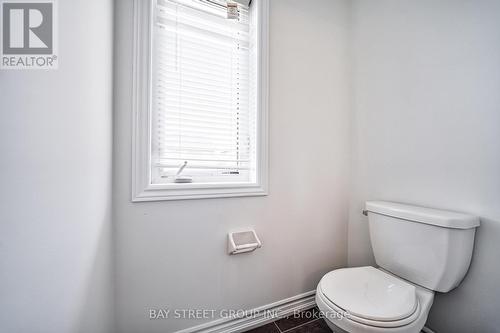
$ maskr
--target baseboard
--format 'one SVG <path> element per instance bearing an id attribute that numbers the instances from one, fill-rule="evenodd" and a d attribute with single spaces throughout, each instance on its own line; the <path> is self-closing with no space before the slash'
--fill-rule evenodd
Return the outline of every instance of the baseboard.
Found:
<path id="1" fill-rule="evenodd" d="M 275 320 L 279 317 L 284 317 L 294 313 L 296 311 L 305 310 L 314 306 L 315 306 L 315 291 L 311 291 L 301 294 L 279 301 L 250 310 L 247 312 L 252 315 L 250 316 L 222 319 L 216 320 L 208 323 L 185 329 L 175 332 L 176 333 L 239 333 L 266 324 Z M 270 313 L 277 315 L 272 317 L 268 315 Z"/>
<path id="2" fill-rule="evenodd" d="M 435 333 L 434 331 L 429 328 L 424 326 L 422 329 L 422 332 L 427 333 Z"/>

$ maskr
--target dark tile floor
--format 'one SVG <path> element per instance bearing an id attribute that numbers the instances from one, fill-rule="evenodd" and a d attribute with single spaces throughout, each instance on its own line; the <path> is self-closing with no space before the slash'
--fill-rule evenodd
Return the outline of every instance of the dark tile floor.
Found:
<path id="1" fill-rule="evenodd" d="M 319 313 L 317 307 L 304 311 L 298 316 L 292 315 L 288 317 L 279 319 L 273 322 L 246 332 L 247 333 L 319 333 L 331 333 L 331 331 L 324 320 L 319 317 Z"/>
<path id="2" fill-rule="evenodd" d="M 320 318 L 319 311 L 316 307 L 311 309 L 303 311 L 300 315 L 296 316 L 292 315 L 288 317 L 279 319 L 273 322 L 246 332 L 244 333 L 317 333 L 332 333 L 331 329 L 327 325 L 323 318 Z"/>

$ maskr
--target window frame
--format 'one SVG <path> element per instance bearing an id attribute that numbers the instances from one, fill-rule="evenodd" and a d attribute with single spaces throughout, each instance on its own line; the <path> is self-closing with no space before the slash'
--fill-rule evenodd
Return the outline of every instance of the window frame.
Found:
<path id="1" fill-rule="evenodd" d="M 258 12 L 258 20 L 257 76 L 257 126 L 256 149 L 257 181 L 253 183 L 240 183 L 234 184 L 228 183 L 198 184 L 194 183 L 182 184 L 151 184 L 151 163 L 152 71 L 152 57 L 154 13 L 154 0 L 134 0 L 133 81 L 132 157 L 132 202 L 174 200 L 250 196 L 262 196 L 268 194 L 268 119 L 269 53 L 268 49 L 269 37 L 268 29 L 269 7 L 269 0 L 253 0 L 252 4 Z"/>

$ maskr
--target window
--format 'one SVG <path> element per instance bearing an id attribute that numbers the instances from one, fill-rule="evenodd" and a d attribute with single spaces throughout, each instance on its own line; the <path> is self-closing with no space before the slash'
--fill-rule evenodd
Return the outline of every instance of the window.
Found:
<path id="1" fill-rule="evenodd" d="M 223 0 L 136 0 L 135 69 L 135 95 L 133 185 L 133 201 L 184 199 L 252 195 L 266 195 L 267 181 L 267 0 L 253 0 L 249 6 L 244 1 L 230 2 Z"/>

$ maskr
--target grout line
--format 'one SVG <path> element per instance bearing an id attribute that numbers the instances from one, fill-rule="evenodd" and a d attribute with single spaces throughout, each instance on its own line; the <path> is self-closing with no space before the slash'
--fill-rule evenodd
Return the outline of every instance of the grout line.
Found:
<path id="1" fill-rule="evenodd" d="M 314 319 L 305 323 L 299 325 L 292 328 L 288 329 L 284 331 L 282 331 L 282 333 L 289 332 L 295 329 L 311 323 L 316 321 L 322 318 L 317 318 L 315 319 Z"/>
<path id="2" fill-rule="evenodd" d="M 276 321 L 273 321 L 273 323 L 280 333 L 283 333 L 279 327 L 276 323 Z"/>

